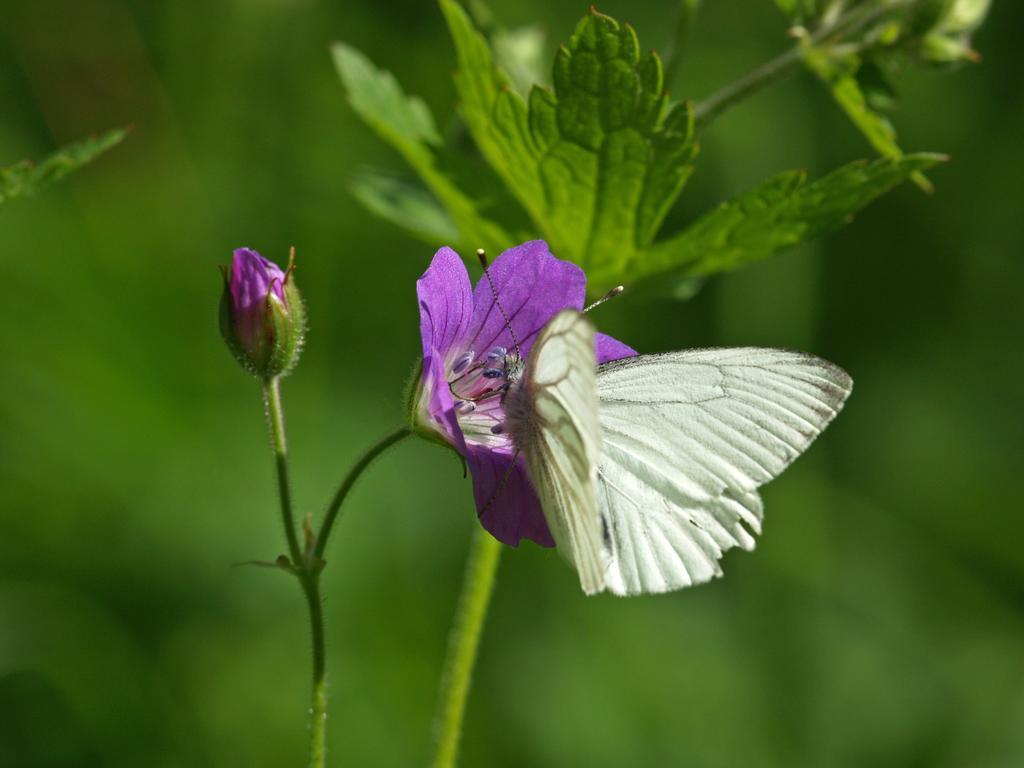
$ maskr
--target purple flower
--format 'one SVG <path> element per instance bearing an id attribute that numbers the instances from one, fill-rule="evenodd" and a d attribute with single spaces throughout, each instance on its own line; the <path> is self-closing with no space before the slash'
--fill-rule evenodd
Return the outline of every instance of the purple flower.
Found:
<path id="1" fill-rule="evenodd" d="M 291 278 L 293 263 L 285 271 L 250 248 L 239 248 L 234 251 L 230 268 L 224 269 L 225 287 L 221 307 L 221 329 L 226 341 L 243 367 L 258 376 L 268 378 L 287 373 L 297 360 L 304 330 L 304 311 L 301 298 Z"/>
<path id="2" fill-rule="evenodd" d="M 501 307 L 484 277 L 472 288 L 463 260 L 451 248 L 441 248 L 417 284 L 423 352 L 423 375 L 414 415 L 418 429 L 451 445 L 465 458 L 473 478 L 475 498 L 482 525 L 501 542 L 515 546 L 525 537 L 545 546 L 555 546 L 520 456 L 510 474 L 514 449 L 510 437 L 503 432 L 504 412 L 501 394 L 504 385 L 526 359 L 536 335 L 555 314 L 565 308 L 583 309 L 586 275 L 577 265 L 554 258 L 544 241 L 531 241 L 503 252 L 488 269 Z M 604 334 L 596 335 L 596 360 L 604 362 L 636 354 L 631 348 Z M 523 359 L 516 358 L 516 340 Z M 512 327 L 510 334 L 502 309 Z"/>

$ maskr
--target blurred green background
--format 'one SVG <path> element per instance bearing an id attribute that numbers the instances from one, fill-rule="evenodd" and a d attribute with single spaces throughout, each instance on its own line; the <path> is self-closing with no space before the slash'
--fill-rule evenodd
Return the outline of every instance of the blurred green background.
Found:
<path id="1" fill-rule="evenodd" d="M 309 659 L 305 611 L 296 584 L 277 572 L 230 565 L 284 551 L 258 389 L 237 367 L 217 336 L 218 265 L 242 244 L 282 261 L 295 244 L 312 327 L 304 360 L 284 386 L 299 508 L 316 513 L 358 452 L 402 419 L 400 395 L 419 345 L 414 285 L 432 251 L 363 213 L 346 190 L 347 178 L 364 163 L 401 170 L 401 163 L 348 109 L 326 47 L 338 38 L 362 49 L 447 121 L 452 120 L 454 56 L 433 2 L 277 0 L 4 0 L 0 38 L 0 165 L 46 154 L 57 144 L 124 123 L 136 126 L 128 141 L 58 187 L 0 208 L 0 766 L 298 766 L 304 758 Z M 768 526 L 756 552 L 728 554 L 723 581 L 665 597 L 583 599 L 572 571 L 553 553 L 528 544 L 504 557 L 467 716 L 464 766 L 1024 766 L 1024 585 L 1021 386 L 1024 112 L 1021 83 L 1024 5 L 1003 0 L 975 40 L 985 62 L 949 73 L 906 72 L 898 123 L 906 149 L 949 151 L 954 161 L 933 172 L 934 197 L 905 185 L 828 239 L 714 280 L 689 304 L 643 303 L 624 297 L 600 310 L 600 326 L 646 351 L 701 345 L 760 344 L 804 348 L 843 364 L 857 380 L 848 408 L 811 452 L 765 491 Z M 426 763 L 438 675 L 474 516 L 469 485 L 448 453 L 409 441 L 375 466 L 353 496 L 331 547 L 325 581 L 331 687 L 329 750 L 334 765 L 408 766 Z M 871 152 L 809 75 L 797 75 L 733 110 L 706 133 L 696 175 L 669 223 L 675 227 L 782 168 L 805 167 L 814 175 Z M 766 0 L 707 4 L 673 93 L 699 98 L 787 46 L 784 20 Z M 492 4 L 505 24 L 543 23 L 554 41 L 565 40 L 586 5 L 564 0 L 503 0 Z M 600 9 L 637 26 L 643 47 L 667 45 L 673 1 L 606 0 Z"/>

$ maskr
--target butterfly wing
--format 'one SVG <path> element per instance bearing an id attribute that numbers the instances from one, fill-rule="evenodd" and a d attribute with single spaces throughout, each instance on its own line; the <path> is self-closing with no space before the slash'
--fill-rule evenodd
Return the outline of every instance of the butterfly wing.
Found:
<path id="1" fill-rule="evenodd" d="M 602 433 L 598 500 L 611 551 L 605 587 L 619 595 L 663 592 L 701 583 L 721 574 L 719 558 L 734 545 L 751 550 L 761 529 L 762 503 L 756 489 L 782 472 L 803 451 L 836 415 L 853 387 L 850 377 L 840 368 L 812 355 L 775 349 L 735 348 L 693 350 L 624 359 L 600 366 L 597 378 Z"/>
<path id="2" fill-rule="evenodd" d="M 603 590 L 607 559 L 597 507 L 597 468 L 600 455 L 601 430 L 599 424 L 593 325 L 580 312 L 564 310 L 549 321 L 534 343 L 522 379 L 509 395 L 506 406 L 509 427 L 516 445 L 525 457 L 529 476 L 539 497 L 545 518 L 559 549 L 577 569 L 583 590 L 589 594 Z"/>

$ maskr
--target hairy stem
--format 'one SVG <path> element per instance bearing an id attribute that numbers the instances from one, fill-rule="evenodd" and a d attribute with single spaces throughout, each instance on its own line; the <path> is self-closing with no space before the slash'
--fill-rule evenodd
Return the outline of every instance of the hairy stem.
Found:
<path id="1" fill-rule="evenodd" d="M 264 382 L 263 390 L 266 414 L 271 433 L 277 473 L 281 511 L 290 553 L 292 567 L 299 580 L 308 605 L 312 640 L 313 670 L 309 757 L 309 768 L 325 768 L 326 697 L 326 661 L 322 605 L 319 590 L 319 570 L 304 554 L 300 547 L 294 522 L 287 462 L 287 448 L 283 409 L 280 396 L 279 378 L 275 377 Z"/>
<path id="2" fill-rule="evenodd" d="M 287 463 L 287 444 L 285 432 L 284 415 L 280 395 L 279 379 L 275 377 L 263 382 L 263 393 L 266 417 L 270 431 L 275 461 L 282 518 L 292 563 L 296 568 L 301 564 L 302 554 L 299 544 L 294 521 Z"/>
<path id="3" fill-rule="evenodd" d="M 435 753 L 432 768 L 453 768 L 456 764 L 463 719 L 479 644 L 494 585 L 495 577 L 501 554 L 501 544 L 478 526 L 472 541 L 461 594 L 450 639 L 435 719 Z"/>
<path id="4" fill-rule="evenodd" d="M 309 609 L 312 640 L 313 668 L 312 683 L 312 699 L 310 711 L 310 733 L 309 764 L 310 768 L 324 768 L 326 764 L 326 731 L 327 709 L 326 661 L 322 604 L 319 588 L 319 574 L 307 571 L 299 576 Z"/>
<path id="5" fill-rule="evenodd" d="M 329 505 L 317 536 L 313 556 L 314 562 L 323 556 L 333 527 L 336 521 L 342 505 L 357 480 L 373 461 L 393 445 L 410 435 L 412 431 L 407 427 L 402 427 L 386 436 L 368 450 L 349 471 L 336 492 Z"/>

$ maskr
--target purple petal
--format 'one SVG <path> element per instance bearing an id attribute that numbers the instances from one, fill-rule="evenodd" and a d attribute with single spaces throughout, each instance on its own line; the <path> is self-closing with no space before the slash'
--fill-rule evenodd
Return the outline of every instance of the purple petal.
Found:
<path id="1" fill-rule="evenodd" d="M 544 241 L 535 240 L 507 250 L 496 259 L 488 270 L 496 293 L 518 341 L 522 355 L 527 355 L 535 336 L 558 311 L 567 308 L 582 309 L 585 292 L 585 275 L 582 269 L 572 263 L 554 258 Z M 480 278 L 473 293 L 474 308 L 468 336 L 470 348 L 479 353 L 498 345 L 513 350 L 515 343 L 499 308 L 495 305 L 494 294 L 485 276 Z"/>
<path id="2" fill-rule="evenodd" d="M 529 539 L 545 547 L 553 547 L 555 543 L 545 521 L 538 498 L 528 479 L 523 458 L 518 457 L 510 473 L 512 458 L 509 453 L 496 451 L 480 446 L 469 446 L 466 456 L 473 480 L 475 500 L 483 527 L 502 543 L 516 547 L 522 539 Z"/>
<path id="3" fill-rule="evenodd" d="M 467 271 L 460 256 L 452 248 L 444 247 L 437 251 L 428 269 L 417 282 L 417 295 L 420 307 L 421 333 L 425 358 L 431 346 L 445 358 L 462 337 L 468 326 L 473 310 L 473 295 Z"/>
<path id="4" fill-rule="evenodd" d="M 452 439 L 457 447 L 465 445 L 453 410 L 453 400 L 446 382 L 445 362 L 465 333 L 472 314 L 472 293 L 468 274 L 462 260 L 455 251 L 446 247 L 437 251 L 429 267 L 417 283 L 417 294 L 420 310 L 420 325 L 424 362 L 424 385 L 428 393 L 428 406 L 430 415 Z"/>
<path id="5" fill-rule="evenodd" d="M 244 309 L 254 304 L 262 305 L 271 289 L 283 300 L 283 283 L 286 275 L 277 265 L 261 256 L 257 251 L 247 248 L 239 248 L 234 251 L 232 263 L 232 277 L 231 284 L 233 301 L 236 308 Z"/>
<path id="6" fill-rule="evenodd" d="M 247 248 L 239 248 L 233 252 L 230 285 L 233 318 L 238 339 L 247 350 L 253 352 L 259 343 L 263 327 L 263 321 L 267 296 L 272 289 L 276 296 L 284 302 L 283 283 L 286 275 L 276 264 L 264 258 L 257 251 Z"/>
<path id="7" fill-rule="evenodd" d="M 637 354 L 632 348 L 620 341 L 608 335 L 599 332 L 595 334 L 595 347 L 596 357 L 598 364 L 612 361 L 627 357 L 631 357 Z"/>

